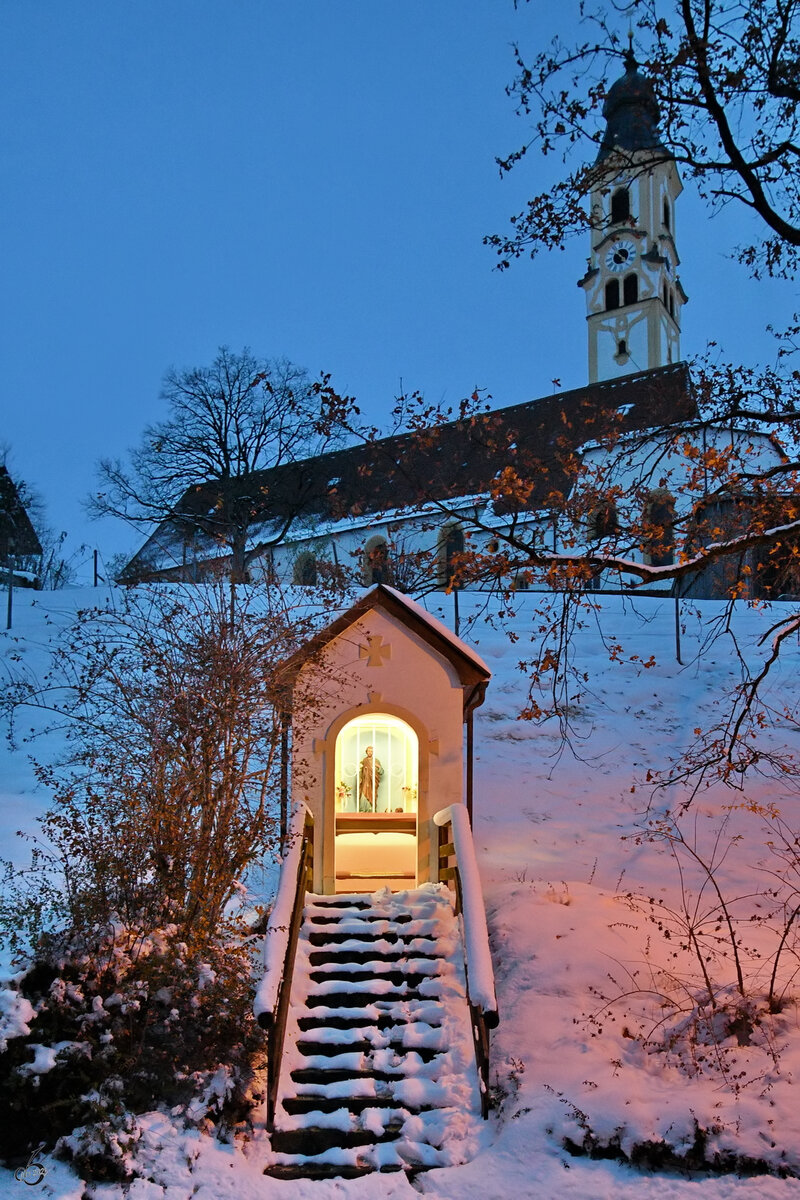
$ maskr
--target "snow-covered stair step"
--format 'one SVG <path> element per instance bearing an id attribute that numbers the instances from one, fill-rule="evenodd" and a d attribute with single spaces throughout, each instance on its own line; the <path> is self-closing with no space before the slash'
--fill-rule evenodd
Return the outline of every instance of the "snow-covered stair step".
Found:
<path id="1" fill-rule="evenodd" d="M 341 1126 L 338 1122 L 340 1112 L 331 1114 L 315 1113 L 304 1114 L 312 1123 L 307 1126 L 301 1125 L 289 1130 L 276 1131 L 272 1136 L 273 1151 L 283 1155 L 308 1155 L 334 1148 L 341 1149 L 374 1145 L 377 1141 L 395 1141 L 403 1125 L 403 1118 L 381 1127 L 379 1133 L 369 1129 L 353 1129 Z M 322 1123 L 325 1117 L 338 1118 L 335 1124 L 327 1125 Z"/>
<path id="2" fill-rule="evenodd" d="M 308 940 L 312 947 L 325 947 L 329 946 L 333 948 L 364 947 L 376 942 L 407 946 L 426 936 L 429 941 L 431 934 L 416 933 L 407 926 L 396 929 L 382 929 L 375 927 L 371 928 L 366 922 L 365 927 L 352 931 L 345 931 L 335 924 L 328 926 L 313 926 L 308 929 Z"/>
<path id="3" fill-rule="evenodd" d="M 351 1094 L 344 1096 L 323 1096 L 316 1093 L 302 1093 L 295 1096 L 286 1096 L 283 1101 L 285 1110 L 288 1114 L 320 1112 L 324 1113 L 339 1112 L 348 1112 L 353 1118 L 362 1114 L 367 1110 L 378 1109 L 398 1112 L 401 1107 L 392 1095 L 371 1095 L 355 1096 Z M 412 1111 L 419 1112 L 434 1108 L 433 1104 L 403 1106 L 403 1110 L 406 1114 Z"/>
<path id="4" fill-rule="evenodd" d="M 448 890 L 436 884 L 393 895 L 387 888 L 370 896 L 307 897 L 295 964 L 290 1012 L 268 1173 L 283 1177 L 343 1175 L 447 1165 L 467 1160 L 475 1150 L 480 1123 L 480 1101 L 466 1000 L 460 932 Z"/>
<path id="5" fill-rule="evenodd" d="M 445 1050 L 445 1032 L 440 1025 L 431 1026 L 424 1021 L 395 1025 L 383 1030 L 371 1025 L 343 1029 L 338 1027 L 321 1026 L 305 1031 L 298 1042 L 311 1053 L 326 1052 L 321 1048 L 330 1046 L 347 1047 L 362 1043 L 370 1049 L 383 1048 L 391 1045 L 405 1048 Z"/>
<path id="6" fill-rule="evenodd" d="M 376 975 L 398 976 L 411 974 L 430 975 L 437 973 L 439 963 L 437 958 L 429 956 L 423 957 L 410 954 L 406 956 L 396 955 L 389 959 L 374 958 L 364 962 L 345 961 L 337 959 L 309 964 L 311 968 L 310 977 L 314 982 L 331 977 L 340 978 L 367 979 Z"/>
<path id="7" fill-rule="evenodd" d="M 425 1077 L 431 1077 L 438 1073 L 437 1050 L 416 1049 L 412 1051 L 390 1046 L 382 1049 L 364 1052 L 351 1048 L 333 1047 L 330 1054 L 306 1053 L 301 1060 L 304 1065 L 302 1069 L 314 1072 L 313 1078 L 318 1079 L 322 1076 L 329 1078 L 335 1073 L 347 1073 L 357 1077 L 362 1074 L 383 1075 L 391 1079 L 402 1078 L 411 1073 Z M 294 1080 L 297 1069 L 289 1072 Z"/>
<path id="8" fill-rule="evenodd" d="M 348 1054 L 338 1056 L 339 1061 L 335 1062 L 330 1058 L 315 1059 L 308 1057 L 303 1060 L 304 1065 L 290 1072 L 294 1085 L 294 1094 L 347 1082 L 372 1081 L 379 1083 L 406 1077 L 409 1070 L 420 1076 L 430 1075 L 436 1068 L 430 1066 L 433 1057 L 430 1053 L 425 1060 L 416 1050 L 398 1058 L 396 1063 L 385 1062 L 379 1067 L 372 1061 L 366 1063 L 362 1055 Z M 355 1091 L 348 1094 L 360 1094 Z"/>
<path id="9" fill-rule="evenodd" d="M 421 958 L 439 956 L 439 944 L 435 938 L 420 938 L 389 942 L 385 939 L 364 940 L 352 938 L 345 942 L 312 951 L 308 957 L 312 966 L 322 962 L 343 962 L 358 963 L 370 961 L 395 961 L 404 954 L 412 954 Z"/>
<path id="10" fill-rule="evenodd" d="M 381 935 L 368 929 L 359 935 L 337 934 L 335 926 L 330 926 L 325 932 L 318 927 L 312 927 L 309 931 L 309 940 L 313 946 L 319 945 L 324 953 L 357 953 L 362 951 L 378 954 L 404 952 L 408 949 L 421 952 L 438 953 L 438 938 L 427 936 L 415 936 L 405 931 L 401 934 L 395 931 Z"/>
<path id="11" fill-rule="evenodd" d="M 401 1011 L 381 1013 L 375 1016 L 370 1016 L 363 1007 L 350 1009 L 344 1008 L 329 1009 L 324 1006 L 313 1009 L 313 1015 L 298 1017 L 298 1028 L 303 1031 L 320 1028 L 350 1029 L 360 1027 L 368 1020 L 376 1029 L 384 1030 L 417 1023 L 417 1019 Z M 434 1027 L 441 1025 L 441 1013 L 427 1015 L 425 1023 Z"/>
<path id="12" fill-rule="evenodd" d="M 344 1008 L 320 1005 L 315 1008 L 312 1019 L 316 1022 L 328 1019 L 332 1022 L 340 1018 L 367 1021 L 376 1023 L 388 1017 L 395 1023 L 405 1023 L 419 1021 L 434 1023 L 441 1014 L 441 1007 L 438 1001 L 429 999 L 411 1000 L 400 1003 L 378 1000 L 366 1003 L 359 1007 L 351 1006 Z"/>
<path id="13" fill-rule="evenodd" d="M 436 1149 L 429 1145 L 414 1142 L 405 1137 L 395 1142 L 387 1142 L 370 1148 L 332 1149 L 316 1155 L 295 1155 L 275 1154 L 274 1161 L 266 1173 L 281 1178 L 317 1178 L 334 1177 L 353 1178 L 377 1171 L 386 1172 L 397 1172 L 412 1168 L 416 1170 L 440 1166 L 453 1165 L 447 1153 Z"/>

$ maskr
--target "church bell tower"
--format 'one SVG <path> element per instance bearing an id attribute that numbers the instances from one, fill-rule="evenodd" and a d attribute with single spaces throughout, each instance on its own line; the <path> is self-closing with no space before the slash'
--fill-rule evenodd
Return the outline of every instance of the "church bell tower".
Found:
<path id="1" fill-rule="evenodd" d="M 659 110 L 651 84 L 640 72 L 631 46 L 625 56 L 625 74 L 610 87 L 603 110 L 607 125 L 594 168 L 594 179 L 591 194 L 591 241 L 587 272 L 579 282 L 586 295 L 588 334 L 589 383 L 610 379 L 680 361 L 680 313 L 687 299 L 677 274 L 678 258 L 675 239 L 675 203 L 683 188 L 674 159 L 658 134 Z"/>

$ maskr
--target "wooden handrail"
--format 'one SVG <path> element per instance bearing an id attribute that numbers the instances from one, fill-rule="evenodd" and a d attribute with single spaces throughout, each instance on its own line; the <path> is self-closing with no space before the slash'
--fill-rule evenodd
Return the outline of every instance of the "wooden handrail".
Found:
<path id="1" fill-rule="evenodd" d="M 491 977 L 491 963 L 482 900 L 471 895 L 465 906 L 465 891 L 459 859 L 459 848 L 463 858 L 471 860 L 465 865 L 472 880 L 471 893 L 475 890 L 474 881 L 477 875 L 469 818 L 465 807 L 453 806 L 434 815 L 434 820 L 439 828 L 439 881 L 454 886 L 456 915 L 461 914 L 464 923 L 466 992 L 481 1093 L 482 1117 L 488 1119 L 489 1107 L 490 1031 L 499 1021 L 493 979 L 485 979 L 487 971 Z M 470 949 L 473 956 L 473 977 L 479 975 L 478 996 L 470 985 Z M 463 817 L 453 813 L 463 808 Z"/>
<path id="2" fill-rule="evenodd" d="M 302 921 L 306 892 L 312 887 L 314 827 L 312 814 L 305 810 L 302 828 L 299 832 L 300 844 L 293 856 L 291 847 L 283 866 L 278 895 L 290 882 L 283 883 L 283 870 L 294 865 L 287 860 L 296 856 L 296 871 L 293 882 L 294 891 L 285 950 L 273 1006 L 257 1012 L 259 1022 L 268 1032 L 267 1065 L 266 1125 L 268 1132 L 273 1130 L 284 1044 L 288 1015 L 294 965 L 299 932 Z M 285 926 L 275 925 L 274 932 L 285 930 Z M 274 986 L 266 993 L 272 998 Z"/>

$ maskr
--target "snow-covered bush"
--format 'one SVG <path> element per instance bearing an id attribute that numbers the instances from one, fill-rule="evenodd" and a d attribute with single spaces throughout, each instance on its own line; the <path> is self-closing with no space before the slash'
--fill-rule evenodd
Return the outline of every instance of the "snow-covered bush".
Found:
<path id="1" fill-rule="evenodd" d="M 603 981 L 588 988 L 596 1003 L 580 1023 L 592 1039 L 602 1039 L 617 1070 L 631 1065 L 652 1075 L 692 1081 L 699 1093 L 710 1086 L 728 1105 L 765 1109 L 765 1152 L 775 1150 L 778 1135 L 769 1112 L 772 1093 L 782 1080 L 792 1078 L 800 970 L 800 866 L 798 825 L 785 819 L 775 806 L 748 802 L 716 812 L 697 805 L 676 814 L 665 812 L 651 817 L 646 831 L 629 839 L 662 859 L 658 878 L 673 884 L 619 895 L 643 937 L 641 959 L 612 961 Z M 575 1107 L 577 1134 L 570 1134 L 564 1144 L 575 1153 L 615 1157 L 656 1167 L 679 1164 L 749 1173 L 768 1169 L 761 1155 L 721 1146 L 717 1137 L 725 1122 L 695 1123 L 687 1145 L 636 1140 L 597 1126 L 597 1113 L 583 1114 Z M 797 1169 L 769 1154 L 770 1166 L 795 1174 Z"/>
<path id="2" fill-rule="evenodd" d="M 52 1147 L 60 1137 L 60 1152 L 79 1161 L 81 1171 L 95 1178 L 124 1178 L 130 1174 L 136 1139 L 135 1114 L 162 1106 L 188 1123 L 236 1123 L 247 1113 L 261 1041 L 252 1013 L 251 951 L 233 930 L 204 947 L 202 957 L 178 939 L 175 925 L 146 930 L 111 923 L 88 934 L 45 937 L 32 969 L 1 995 L 26 1018 L 17 1024 L 0 1059 L 0 1106 L 6 1118 L 0 1127 L 0 1155 L 15 1158 L 43 1142 Z"/>
<path id="3" fill-rule="evenodd" d="M 6 693 L 13 736 L 21 734 L 21 716 L 33 707 L 44 712 L 48 730 L 63 728 L 61 759 L 37 762 L 37 775 L 52 797 L 29 863 L 22 871 L 7 865 L 0 928 L 26 967 L 17 989 L 6 997 L 8 1044 L 0 1059 L 0 1110 L 9 1115 L 0 1134 L 0 1153 L 11 1154 L 62 1138 L 62 1152 L 78 1157 L 92 1176 L 125 1176 L 136 1144 L 134 1114 L 163 1105 L 188 1122 L 235 1117 L 243 1106 L 255 1047 L 248 935 L 252 932 L 241 917 L 241 880 L 249 865 L 276 848 L 280 694 L 276 668 L 306 633 L 305 623 L 278 596 L 220 585 L 130 589 L 107 608 L 82 611 L 55 645 L 50 672 L 40 681 L 19 674 Z"/>
<path id="4" fill-rule="evenodd" d="M 648 992 L 660 995 L 659 1031 L 678 1023 L 703 1043 L 718 1045 L 733 1034 L 740 1046 L 747 1045 L 767 1016 L 778 1014 L 795 999 L 800 968 L 800 833 L 796 821 L 786 819 L 774 804 L 764 805 L 749 801 L 728 807 L 721 817 L 686 807 L 686 811 L 652 816 L 644 833 L 633 840 L 666 849 L 678 886 L 677 899 L 627 893 L 627 901 L 634 910 L 645 914 L 649 926 L 657 932 L 662 952 L 653 956 L 658 962 L 658 985 L 648 980 Z M 719 1051 L 708 1056 L 721 1071 Z"/>

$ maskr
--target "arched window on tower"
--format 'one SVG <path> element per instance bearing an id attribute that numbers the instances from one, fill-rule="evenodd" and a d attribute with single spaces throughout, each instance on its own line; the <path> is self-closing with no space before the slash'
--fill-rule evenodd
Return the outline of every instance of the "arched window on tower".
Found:
<path id="1" fill-rule="evenodd" d="M 665 281 L 663 287 L 662 296 L 663 302 L 665 309 L 668 309 L 669 304 L 669 300 L 668 287 Z"/>
<path id="2" fill-rule="evenodd" d="M 670 316 L 674 318 L 675 314 L 674 293 L 670 289 L 669 298 L 669 308 Z"/>
<path id="3" fill-rule="evenodd" d="M 605 306 L 606 310 L 616 309 L 620 307 L 620 295 L 619 282 L 616 278 L 608 280 L 605 286 Z"/>
<path id="4" fill-rule="evenodd" d="M 623 299 L 624 305 L 635 304 L 638 300 L 638 275 L 635 273 L 631 273 L 624 278 L 623 285 Z"/>
<path id="5" fill-rule="evenodd" d="M 665 229 L 669 230 L 671 218 L 670 207 L 668 199 L 665 196 L 663 200 L 662 222 Z"/>
<path id="6" fill-rule="evenodd" d="M 627 221 L 630 217 L 630 197 L 628 187 L 619 187 L 612 193 L 610 219 L 612 224 L 617 224 Z"/>

